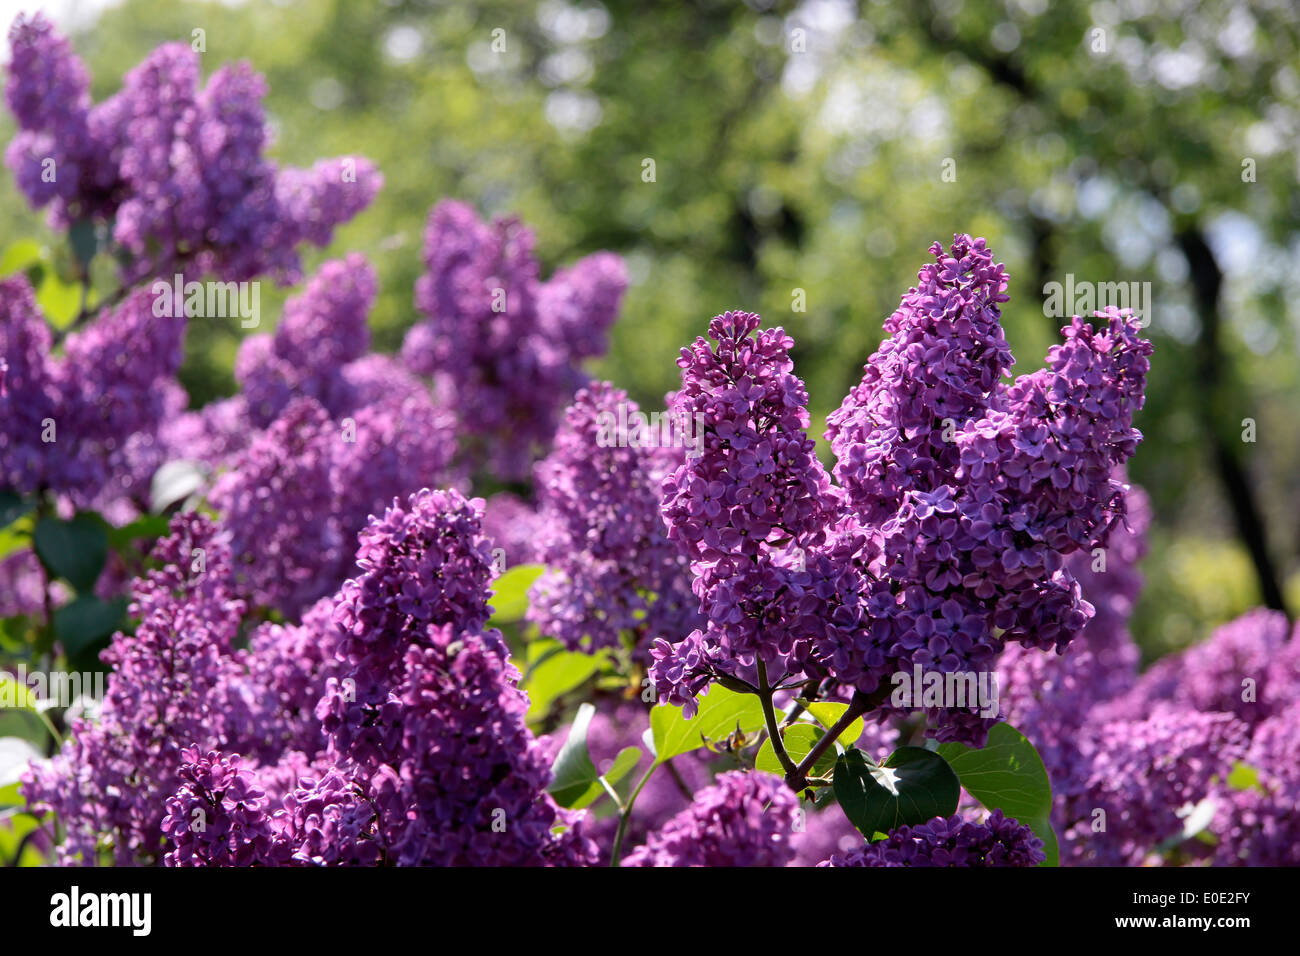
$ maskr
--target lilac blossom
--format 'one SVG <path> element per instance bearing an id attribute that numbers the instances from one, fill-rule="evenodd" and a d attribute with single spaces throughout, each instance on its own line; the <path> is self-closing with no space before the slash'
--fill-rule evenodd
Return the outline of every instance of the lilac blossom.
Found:
<path id="1" fill-rule="evenodd" d="M 715 783 L 698 791 L 691 805 L 650 835 L 645 843 L 628 854 L 622 862 L 627 867 L 750 866 L 784 866 L 792 859 L 794 852 L 791 842 L 799 810 L 798 798 L 778 777 L 760 772 L 731 771 L 720 775 Z"/>
<path id="2" fill-rule="evenodd" d="M 623 392 L 604 382 L 580 390 L 556 436 L 552 453 L 535 467 L 543 541 L 540 558 L 548 570 L 532 587 L 527 618 L 545 635 L 559 639 L 572 650 L 628 649 L 643 658 L 652 640 L 675 638 L 699 626 L 698 599 L 691 593 L 688 563 L 668 537 L 660 512 L 660 489 L 664 476 L 683 459 L 682 448 L 643 448 L 606 428 L 610 421 L 618 421 L 620 405 L 628 416 L 640 410 Z"/>

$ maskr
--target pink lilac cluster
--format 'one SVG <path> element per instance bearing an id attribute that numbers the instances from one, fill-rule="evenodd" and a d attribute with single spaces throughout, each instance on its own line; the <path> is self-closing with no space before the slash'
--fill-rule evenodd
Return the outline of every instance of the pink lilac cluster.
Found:
<path id="1" fill-rule="evenodd" d="M 515 218 L 482 223 L 467 204 L 444 200 L 431 211 L 425 235 L 424 255 L 426 270 L 416 284 L 416 305 L 427 318 L 408 331 L 401 354 L 414 373 L 432 378 L 448 406 L 456 409 L 465 460 L 470 469 L 484 468 L 503 481 L 527 480 L 533 460 L 549 445 L 563 407 L 585 380 L 578 363 L 605 352 L 606 332 L 615 319 L 628 279 L 621 259 L 611 253 L 596 253 L 542 282 L 533 249 L 534 235 Z"/>
<path id="2" fill-rule="evenodd" d="M 51 330 L 38 309 L 28 279 L 21 276 L 0 280 L 0 348 L 8 360 L 7 387 L 0 399 L 0 487 L 26 494 L 46 489 L 61 493 L 84 505 L 133 476 L 128 447 L 135 436 L 154 432 L 167 411 L 167 392 L 182 361 L 184 320 L 156 316 L 148 292 L 138 291 L 112 309 L 105 309 L 88 326 L 67 336 L 62 355 L 54 355 Z M 141 342 L 151 343 L 148 349 L 139 348 Z"/>
<path id="3" fill-rule="evenodd" d="M 630 867 L 752 866 L 769 867 L 785 866 L 793 857 L 791 836 L 799 822 L 798 798 L 777 776 L 756 771 L 732 771 L 719 775 L 714 783 L 696 792 L 692 804 L 649 836 L 645 843 L 626 856 L 622 865 Z"/>
<path id="4" fill-rule="evenodd" d="M 243 281 L 268 272 L 291 281 L 299 276 L 298 245 L 328 243 L 334 229 L 370 204 L 382 180 L 368 160 L 351 157 L 322 161 L 309 170 L 281 169 L 263 155 L 270 138 L 262 107 L 266 82 L 245 63 L 222 66 L 200 90 L 200 58 L 187 44 L 162 45 L 125 76 L 121 91 L 99 104 L 91 104 L 88 71 L 43 15 L 16 18 L 9 33 L 12 51 L 6 97 L 20 128 L 5 156 L 21 190 L 35 209 L 48 206 L 57 226 L 95 219 L 110 224 L 127 280 L 185 271 Z"/>
<path id="5" fill-rule="evenodd" d="M 1000 378 L 1013 362 L 998 321 L 1008 279 L 982 241 L 959 235 L 948 250 L 934 244 L 934 257 L 885 326 L 890 335 L 867 364 L 862 381 L 827 420 L 838 485 L 831 485 L 807 439 L 807 395 L 789 360 L 790 339 L 780 330 L 760 331 L 758 316 L 732 312 L 712 320 L 710 337 L 683 351 L 681 406 L 704 421 L 704 454 L 681 465 L 665 482 L 663 511 L 673 540 L 689 555 L 707 626 L 676 644 L 655 643 L 653 679 L 667 700 L 688 705 L 711 680 L 730 677 L 753 681 L 758 661 L 778 680 L 828 676 L 865 696 L 878 693 L 892 673 L 925 670 L 976 672 L 993 670 L 1006 641 L 1058 651 L 1083 629 L 1093 612 L 1065 564 L 1072 553 L 1102 547 L 1123 517 L 1125 485 L 1113 476 L 1142 438 L 1131 422 L 1142 403 L 1151 345 L 1138 337 L 1139 321 L 1118 312 L 1097 313 L 1098 329 L 1076 317 L 1049 353 L 1047 368 L 1007 383 Z M 979 716 L 977 708 L 926 708 L 932 737 L 982 745 L 993 719 Z"/>
<path id="6" fill-rule="evenodd" d="M 534 470 L 543 533 L 540 557 L 547 570 L 532 586 L 527 617 L 545 635 L 556 638 L 575 651 L 630 647 L 637 658 L 644 659 L 653 640 L 677 638 L 699 626 L 698 601 L 690 590 L 689 564 L 668 537 L 660 511 L 660 488 L 665 475 L 685 458 L 681 447 L 642 446 L 650 436 L 629 433 L 624 423 L 640 414 L 638 405 L 609 383 L 597 382 L 579 391 L 555 437 L 553 451 Z"/>
<path id="7" fill-rule="evenodd" d="M 938 817 L 918 826 L 903 826 L 890 832 L 885 839 L 865 845 L 844 854 L 836 854 L 820 865 L 835 867 L 1021 867 L 1034 866 L 1046 860 L 1042 842 L 1030 828 L 994 809 L 983 822 L 975 822 L 956 815 L 946 818 Z"/>

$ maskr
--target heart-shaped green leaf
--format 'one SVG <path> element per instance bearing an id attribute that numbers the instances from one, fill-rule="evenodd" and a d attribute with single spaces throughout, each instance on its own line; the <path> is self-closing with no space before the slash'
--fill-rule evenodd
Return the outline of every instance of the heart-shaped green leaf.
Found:
<path id="1" fill-rule="evenodd" d="M 92 589 L 104 566 L 108 551 L 108 536 L 103 520 L 96 515 L 81 513 L 66 521 L 52 517 L 43 517 L 35 526 L 33 538 L 35 550 L 42 563 L 50 573 L 67 581 L 80 593 Z"/>
<path id="2" fill-rule="evenodd" d="M 917 825 L 939 816 L 946 817 L 955 812 L 960 795 L 960 784 L 954 771 L 939 754 L 922 748 L 905 746 L 897 749 L 879 766 L 875 765 L 860 751 L 852 749 L 840 756 L 835 765 L 833 782 L 836 798 L 851 822 L 869 839 L 876 832 L 886 833 L 902 825 Z"/>

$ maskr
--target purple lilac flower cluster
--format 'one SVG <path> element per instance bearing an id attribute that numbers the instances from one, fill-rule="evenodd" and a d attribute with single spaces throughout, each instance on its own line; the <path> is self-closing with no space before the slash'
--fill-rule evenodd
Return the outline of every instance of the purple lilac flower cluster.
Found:
<path id="1" fill-rule="evenodd" d="M 1065 564 L 1069 555 L 1101 546 L 1123 517 L 1124 485 L 1113 476 L 1141 439 L 1131 420 L 1142 404 L 1150 344 L 1138 338 L 1138 320 L 1114 311 L 1098 314 L 1099 329 L 1075 317 L 1048 356 L 1048 367 L 1008 384 L 999 379 L 1012 361 L 998 322 L 1008 278 L 982 241 L 959 235 L 947 251 L 935 243 L 934 255 L 885 327 L 890 336 L 867 364 L 862 381 L 828 419 L 828 438 L 838 459 L 833 486 L 812 453 L 804 386 L 791 372 L 789 337 L 781 330 L 760 331 L 758 316 L 732 312 L 712 320 L 709 337 L 682 351 L 680 407 L 705 422 L 704 454 L 683 464 L 665 481 L 663 510 L 670 536 L 689 555 L 706 626 L 676 644 L 655 643 L 653 678 L 666 699 L 689 706 L 710 680 L 725 678 L 786 680 L 826 676 L 865 695 L 876 694 L 895 671 L 992 671 L 1006 640 L 1058 651 L 1083 629 L 1093 612 Z M 982 745 L 992 721 L 973 708 L 927 708 L 931 736 Z"/>
<path id="2" fill-rule="evenodd" d="M 719 775 L 715 783 L 696 792 L 692 805 L 676 815 L 624 859 L 623 866 L 636 867 L 745 866 L 785 866 L 793 856 L 791 837 L 798 821 L 798 799 L 778 777 L 760 772 L 732 772 Z"/>
<path id="3" fill-rule="evenodd" d="M 27 494 L 42 489 L 63 493 L 82 505 L 106 494 L 104 489 L 131 488 L 135 472 L 130 463 L 129 446 L 135 436 L 154 432 L 166 413 L 168 390 L 181 363 L 185 320 L 156 316 L 148 292 L 136 292 L 116 307 L 103 310 L 89 326 L 68 336 L 62 356 L 55 356 L 50 328 L 39 311 L 26 277 L 0 279 L 0 348 L 8 362 L 5 394 L 0 397 L 0 487 Z M 140 342 L 150 342 L 150 349 L 140 350 Z"/>
<path id="4" fill-rule="evenodd" d="M 114 669 L 99 720 L 77 722 L 61 755 L 28 773 L 23 784 L 35 812 L 55 811 L 67 832 L 62 859 L 92 863 L 109 851 L 121 865 L 160 860 L 173 865 L 473 864 L 567 865 L 593 862 L 596 847 L 585 834 L 582 815 L 559 810 L 545 792 L 550 779 L 548 754 L 523 723 L 528 704 L 500 633 L 486 628 L 491 565 L 479 524 L 481 505 L 451 492 L 422 491 L 373 521 L 362 538 L 357 575 L 336 596 L 313 605 L 301 625 L 262 625 L 242 651 L 232 646 L 246 611 L 235 595 L 238 569 L 217 525 L 195 512 L 179 515 L 153 555 L 159 567 L 138 584 L 132 613 L 142 620 L 134 635 L 118 634 L 105 658 Z"/>
<path id="5" fill-rule="evenodd" d="M 275 333 L 245 339 L 235 369 L 243 391 L 232 400 L 185 416 L 163 435 L 172 457 L 197 459 L 214 468 L 228 468 L 212 489 L 210 500 L 220 512 L 245 575 L 245 594 L 257 606 L 269 606 L 293 618 L 308 604 L 333 592 L 350 571 L 356 538 L 370 516 L 421 486 L 448 479 L 455 450 L 454 417 L 433 400 L 427 389 L 392 359 L 367 352 L 369 341 L 366 319 L 376 292 L 374 271 L 361 256 L 325 263 L 299 296 L 290 297 Z"/>
<path id="6" fill-rule="evenodd" d="M 1037 865 L 1045 859 L 1042 841 L 1029 828 L 995 810 L 982 822 L 975 822 L 956 815 L 946 818 L 938 817 L 918 826 L 902 826 L 890 832 L 887 838 L 843 854 L 836 854 L 820 865 L 836 867 L 1020 867 Z"/>
<path id="7" fill-rule="evenodd" d="M 408 332 L 401 354 L 415 374 L 432 377 L 447 406 L 456 409 L 466 462 L 472 468 L 485 467 L 502 480 L 526 480 L 533 461 L 547 447 L 556 428 L 560 411 L 585 379 L 577 363 L 605 352 L 606 332 L 616 316 L 628 280 L 621 258 L 609 253 L 596 253 L 542 282 L 533 249 L 534 235 L 515 218 L 482 223 L 467 204 L 444 200 L 431 211 L 425 235 L 425 271 L 416 284 L 416 305 L 427 318 Z"/>
<path id="8" fill-rule="evenodd" d="M 619 424 L 640 411 L 624 392 L 599 381 L 579 391 L 555 437 L 552 453 L 535 467 L 539 520 L 544 532 L 539 557 L 547 569 L 532 587 L 527 618 L 545 635 L 559 639 L 572 650 L 631 647 L 638 658 L 645 658 L 650 641 L 677 637 L 699 626 L 698 601 L 691 592 L 688 563 L 669 539 L 660 512 L 660 489 L 664 476 L 684 458 L 682 447 L 639 447 L 638 438 L 619 431 Z"/>
<path id="9" fill-rule="evenodd" d="M 809 422 L 806 389 L 793 374 L 789 351 L 794 341 L 780 329 L 759 331 L 760 317 L 752 313 L 729 312 L 711 320 L 709 333 L 716 346 L 701 338 L 682 352 L 683 387 L 674 400 L 674 412 L 705 424 L 700 454 L 685 461 L 663 481 L 663 513 L 671 538 L 690 559 L 694 591 L 707 622 L 675 646 L 662 637 L 653 642 L 654 681 L 662 697 L 693 710 L 695 696 L 717 674 L 756 682 L 760 666 L 774 683 L 800 671 L 818 631 L 829 625 L 826 604 L 831 594 L 814 586 L 814 575 L 824 576 L 820 565 L 809 570 L 805 557 L 826 540 L 826 526 L 838 503 L 806 432 Z"/>
<path id="10" fill-rule="evenodd" d="M 161 808 L 166 797 L 177 790 L 182 749 L 202 740 L 239 746 L 239 728 L 249 726 L 236 684 L 239 676 L 230 664 L 231 643 L 245 608 L 232 591 L 229 550 L 223 547 L 210 520 L 193 512 L 173 518 L 171 536 L 160 541 L 153 555 L 160 567 L 136 582 L 131 614 L 140 620 L 133 635 L 119 634 L 102 656 L 112 669 L 98 721 L 83 719 L 75 722 L 61 753 L 51 763 L 35 768 L 26 781 L 28 801 L 37 812 L 54 811 L 67 834 L 59 853 L 64 861 L 94 864 L 107 852 L 120 865 L 155 861 L 162 843 Z"/>
<path id="11" fill-rule="evenodd" d="M 369 161 L 352 156 L 320 162 L 309 170 L 280 169 L 262 155 L 270 139 L 261 105 L 266 83 L 244 62 L 221 67 L 200 90 L 200 56 L 184 44 L 163 44 L 126 75 L 120 92 L 98 104 L 91 103 L 86 67 L 43 15 L 16 18 L 9 35 L 13 52 L 5 97 L 20 127 L 5 156 L 21 190 L 35 209 L 49 206 L 54 223 L 62 227 L 91 219 L 112 223 L 112 239 L 125 253 L 123 269 L 128 280 L 185 270 L 241 281 L 268 272 L 292 281 L 299 273 L 297 247 L 304 242 L 325 245 L 336 227 L 369 205 L 382 180 Z"/>

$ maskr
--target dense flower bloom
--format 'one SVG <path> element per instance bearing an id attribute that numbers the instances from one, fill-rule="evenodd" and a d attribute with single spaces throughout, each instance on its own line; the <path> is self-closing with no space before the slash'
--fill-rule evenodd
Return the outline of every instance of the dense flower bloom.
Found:
<path id="1" fill-rule="evenodd" d="M 192 746 L 224 748 L 248 720 L 241 712 L 240 695 L 231 688 L 230 648 L 244 608 L 231 591 L 230 556 L 208 518 L 191 512 L 173 518 L 170 536 L 159 541 L 153 555 L 160 567 L 136 582 L 131 614 L 140 621 L 133 635 L 118 634 L 102 658 L 112 667 L 98 721 L 76 720 L 60 754 L 51 763 L 31 770 L 24 779 L 25 792 L 35 812 L 54 811 L 67 834 L 59 856 L 67 862 L 98 863 L 101 851 L 111 852 L 116 863 L 156 862 L 162 849 L 164 800 L 178 790 L 182 749 Z"/>
<path id="2" fill-rule="evenodd" d="M 112 107 L 91 108 L 88 73 L 66 39 L 58 35 L 45 17 L 19 15 L 8 30 L 12 55 L 5 98 L 21 129 L 7 150 L 6 161 L 18 180 L 19 188 L 36 208 L 51 204 L 55 221 L 63 224 L 93 215 L 105 215 L 112 209 L 119 182 L 113 151 L 115 144 L 107 119 L 112 115 Z"/>
<path id="3" fill-rule="evenodd" d="M 1042 840 L 1035 836 L 1030 828 L 994 809 L 984 822 L 974 822 L 957 815 L 946 818 L 938 817 L 917 826 L 903 826 L 890 832 L 887 838 L 876 843 L 863 845 L 851 852 L 834 855 L 822 865 L 837 867 L 1014 867 L 1033 866 L 1045 860 Z"/>
<path id="4" fill-rule="evenodd" d="M 864 695 L 878 695 L 892 674 L 923 670 L 973 676 L 992 672 L 1006 641 L 1059 650 L 1083 630 L 1093 612 L 1065 563 L 1075 553 L 1103 546 L 1124 515 L 1124 482 L 1114 476 L 1141 438 L 1131 419 L 1142 403 L 1150 344 L 1139 339 L 1137 320 L 1116 312 L 1098 313 L 1099 329 L 1075 317 L 1048 356 L 1048 367 L 1007 384 L 1000 378 L 1013 362 L 998 321 L 1007 275 L 981 241 L 958 235 L 948 250 L 939 245 L 885 328 L 891 335 L 867 364 L 862 380 L 827 422 L 840 486 L 831 486 L 811 452 L 803 385 L 791 372 L 788 337 L 780 330 L 759 332 L 759 317 L 731 312 L 710 324 L 716 348 L 702 339 L 683 353 L 680 406 L 704 421 L 703 455 L 682 465 L 665 483 L 663 511 L 672 537 L 688 553 L 707 626 L 675 644 L 655 643 L 653 680 L 670 702 L 687 704 L 712 680 L 726 675 L 754 682 L 758 661 L 779 678 L 827 675 Z M 981 746 L 995 718 L 978 707 L 926 706 L 929 735 Z"/>
<path id="5" fill-rule="evenodd" d="M 660 488 L 665 474 L 683 458 L 682 448 L 637 445 L 649 436 L 630 435 L 620 424 L 640 413 L 624 392 L 604 383 L 595 383 L 579 392 L 556 436 L 553 452 L 535 468 L 543 541 L 540 558 L 548 570 L 532 587 L 527 618 L 545 635 L 559 639 L 571 649 L 621 648 L 626 640 L 640 658 L 654 639 L 676 639 L 699 625 L 697 598 L 691 592 L 687 560 L 669 540 L 660 513 Z"/>
<path id="6" fill-rule="evenodd" d="M 307 396 L 315 399 L 334 416 L 347 412 L 352 406 L 341 371 L 344 365 L 362 356 L 369 347 L 368 315 L 378 290 L 374 270 L 362 256 L 354 253 L 343 260 L 332 260 L 321 266 L 300 294 L 288 299 L 274 333 L 247 337 L 241 345 L 235 371 L 252 421 L 258 427 L 266 427 L 294 397 Z"/>
<path id="7" fill-rule="evenodd" d="M 85 67 L 43 16 L 16 19 L 9 35 L 14 52 L 5 95 L 22 129 L 8 149 L 7 160 L 29 202 L 38 208 L 54 202 L 52 213 L 58 225 L 94 217 L 112 221 L 114 242 L 127 253 L 122 268 L 129 280 L 186 269 L 242 281 L 268 271 L 291 281 L 299 272 L 297 246 L 304 242 L 326 245 L 334 227 L 352 218 L 371 201 L 382 179 L 367 160 L 350 157 L 319 163 L 310 170 L 279 169 L 262 155 L 270 140 L 261 105 L 266 83 L 244 63 L 223 66 L 200 88 L 199 56 L 185 44 L 164 44 L 126 75 L 121 92 L 92 107 Z M 45 175 L 47 161 L 54 163 L 55 180 Z"/>
<path id="8" fill-rule="evenodd" d="M 1252 725 L 1290 706 L 1300 688 L 1300 646 L 1292 635 L 1292 628 L 1282 612 L 1258 608 L 1215 630 L 1208 640 L 1160 660 L 1142 675 L 1130 692 L 1115 701 L 1108 709 L 1113 716 L 1145 717 L 1165 701 L 1205 712 L 1219 711 L 1231 713 Z"/>
<path id="9" fill-rule="evenodd" d="M 9 361 L 6 394 L 0 397 L 0 416 L 6 424 L 0 434 L 0 486 L 27 493 L 42 486 L 65 493 L 83 504 L 104 492 L 123 472 L 130 473 L 129 445 L 134 437 L 153 433 L 168 410 L 176 373 L 182 359 L 183 319 L 155 316 L 149 294 L 138 290 L 113 309 L 106 309 L 85 328 L 68 336 L 62 356 L 53 356 L 50 330 L 37 310 L 32 290 L 24 276 L 0 281 L 0 346 Z M 152 344 L 146 351 L 138 347 L 142 340 Z"/>
<path id="10" fill-rule="evenodd" d="M 217 480 L 210 497 L 228 532 L 241 592 L 259 606 L 274 607 L 295 619 L 307 605 L 335 589 L 340 556 L 348 551 L 335 515 L 335 491 L 332 479 L 332 459 L 341 437 L 317 402 L 305 397 L 294 401 L 274 424 L 235 459 L 234 466 Z"/>
<path id="11" fill-rule="evenodd" d="M 673 411 L 700 428 L 698 455 L 692 455 L 663 481 L 663 513 L 671 538 L 691 560 L 695 592 L 708 625 L 672 648 L 664 638 L 655 641 L 653 679 L 662 696 L 687 706 L 713 673 L 750 677 L 761 662 L 775 681 L 798 671 L 824 604 L 815 590 L 820 568 L 808 569 L 807 553 L 825 541 L 825 526 L 837 503 L 808 436 L 807 392 L 793 372 L 789 351 L 794 342 L 780 329 L 759 331 L 760 317 L 752 313 L 729 312 L 712 319 L 708 332 L 715 345 L 702 338 L 682 352 L 683 386 L 673 401 Z"/>
<path id="12" fill-rule="evenodd" d="M 456 631 L 482 631 L 490 615 L 489 585 L 494 573 L 489 544 L 481 532 L 482 499 L 465 499 L 458 492 L 423 490 L 394 503 L 363 530 L 356 555 L 357 574 L 342 585 L 333 619 L 341 630 L 337 652 L 347 665 L 347 676 L 355 683 L 356 699 L 349 709 L 381 702 L 403 674 L 405 649 L 423 642 L 430 626 L 451 625 Z"/>
<path id="13" fill-rule="evenodd" d="M 1222 785 L 1217 793 L 1219 808 L 1211 830 L 1219 840 L 1213 862 L 1224 865 L 1300 866 L 1300 820 L 1295 813 L 1297 797 L 1300 792 L 1300 704 L 1294 703 L 1256 724 L 1252 740 L 1243 761 L 1258 777 L 1244 786 Z"/>
<path id="14" fill-rule="evenodd" d="M 542 282 L 534 255 L 532 233 L 512 218 L 483 224 L 468 205 L 445 200 L 431 211 L 425 236 L 424 258 L 427 270 L 416 283 L 416 304 L 427 318 L 409 330 L 401 353 L 413 372 L 434 378 L 449 407 L 456 408 L 468 465 L 488 467 L 504 480 L 524 480 L 538 452 L 545 449 L 555 430 L 561 409 L 585 379 L 577 363 L 604 350 L 604 333 L 615 317 L 628 279 L 621 260 L 607 252 L 592 256 Z"/>
<path id="15" fill-rule="evenodd" d="M 1000 304 L 1007 301 L 1008 276 L 982 240 L 958 235 L 949 251 L 936 243 L 930 248 L 936 259 L 919 270 L 918 285 L 910 290 L 884 325 L 887 337 L 865 366 L 861 383 L 853 388 L 839 409 L 827 417 L 827 437 L 837 458 L 834 474 L 865 521 L 881 525 L 899 510 L 908 491 L 930 492 L 955 480 L 961 454 L 952 439 L 956 427 L 982 415 L 1001 377 L 1015 363 L 1000 326 Z"/>
<path id="16" fill-rule="evenodd" d="M 692 804 L 651 835 L 646 842 L 625 857 L 623 866 L 677 867 L 682 866 L 785 866 L 793 857 L 791 838 L 799 811 L 798 798 L 776 776 L 759 772 L 732 771 L 719 776 L 714 784 L 698 791 Z"/>
<path id="17" fill-rule="evenodd" d="M 1083 865 L 1141 865 L 1159 844 L 1183 831 L 1183 817 L 1214 792 L 1217 781 L 1227 776 L 1235 762 L 1244 758 L 1249 742 L 1249 728 L 1228 713 L 1201 713 L 1172 705 L 1163 705 L 1147 720 L 1109 722 L 1093 732 L 1090 773 L 1085 790 L 1066 808 L 1067 826 L 1062 835 L 1062 857 Z"/>
<path id="18" fill-rule="evenodd" d="M 168 798 L 162 830 L 174 846 L 164 857 L 167 866 L 246 866 L 263 861 L 270 853 L 272 834 L 267 795 L 257 784 L 254 773 L 241 766 L 239 755 L 223 755 L 216 752 L 201 753 L 197 747 L 183 751 L 179 777 L 182 782 L 177 792 Z"/>
<path id="19" fill-rule="evenodd" d="M 394 689 L 380 718 L 400 741 L 392 775 L 383 768 L 371 778 L 372 801 L 379 809 L 379 834 L 390 860 L 400 865 L 532 865 L 587 862 L 595 848 L 573 829 L 556 839 L 551 827 L 566 822 L 544 791 L 550 780 L 549 759 L 523 724 L 528 698 L 514 685 L 518 677 L 499 638 L 436 626 L 428 628 L 421 645 L 406 650 L 404 679 Z"/>

